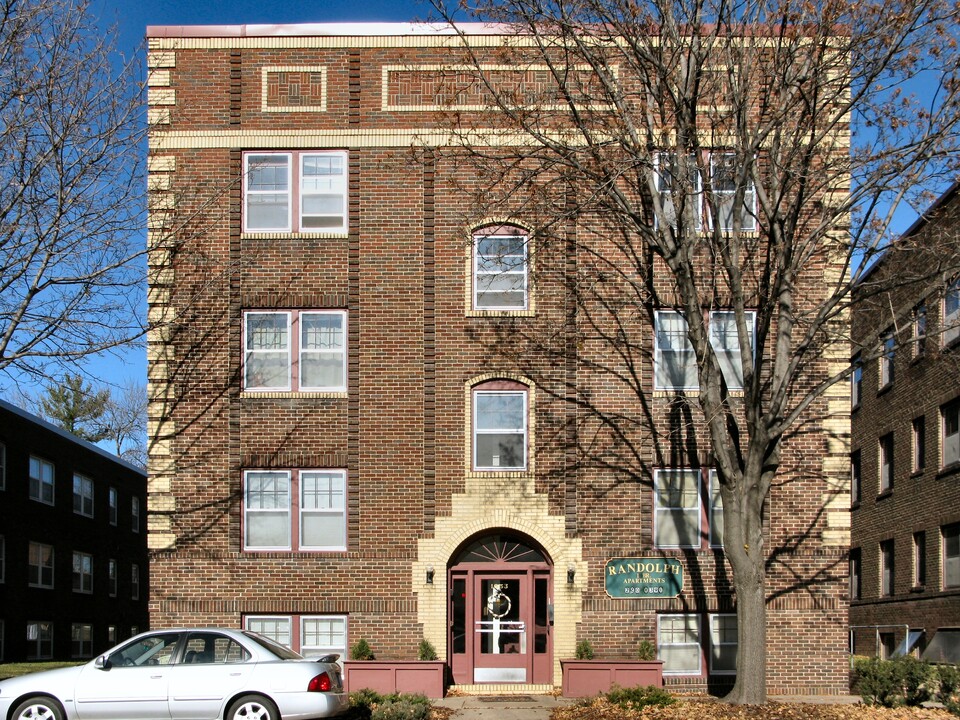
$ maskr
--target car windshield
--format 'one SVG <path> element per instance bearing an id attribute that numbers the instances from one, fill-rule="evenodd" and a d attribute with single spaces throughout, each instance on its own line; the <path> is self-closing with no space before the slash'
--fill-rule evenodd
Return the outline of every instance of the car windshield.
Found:
<path id="1" fill-rule="evenodd" d="M 304 659 L 303 656 L 265 636 L 249 631 L 244 631 L 245 636 L 249 638 L 282 660 L 299 660 Z"/>

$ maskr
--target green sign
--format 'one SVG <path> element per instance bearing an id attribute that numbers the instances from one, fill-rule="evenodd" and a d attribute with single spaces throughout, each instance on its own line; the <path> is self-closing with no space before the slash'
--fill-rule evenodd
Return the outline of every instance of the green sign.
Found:
<path id="1" fill-rule="evenodd" d="M 673 598 L 678 596 L 683 588 L 683 566 L 678 560 L 667 558 L 616 558 L 608 561 L 604 567 L 605 587 L 608 595 L 613 598 Z"/>

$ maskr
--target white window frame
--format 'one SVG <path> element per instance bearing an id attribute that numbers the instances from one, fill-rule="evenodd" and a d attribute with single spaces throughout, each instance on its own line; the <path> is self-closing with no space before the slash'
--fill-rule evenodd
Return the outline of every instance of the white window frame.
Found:
<path id="1" fill-rule="evenodd" d="M 111 646 L 115 645 L 117 642 L 117 625 L 107 625 L 107 644 Z"/>
<path id="2" fill-rule="evenodd" d="M 118 564 L 116 559 L 110 558 L 108 561 L 108 596 L 112 597 L 116 597 L 118 593 Z"/>
<path id="3" fill-rule="evenodd" d="M 675 231 L 678 227 L 677 220 L 677 214 L 672 195 L 672 169 L 665 173 L 661 170 L 665 163 L 670 161 L 665 159 L 678 157 L 678 153 L 667 151 L 660 151 L 654 155 L 654 180 L 664 215 L 673 219 L 669 224 Z M 688 202 L 694 202 L 695 232 L 700 232 L 703 228 L 703 185 L 702 178 L 694 157 L 689 155 L 689 161 L 694 169 L 696 174 L 692 184 L 692 197 L 688 195 Z M 655 228 L 659 229 L 659 218 L 655 214 L 654 221 Z"/>
<path id="4" fill-rule="evenodd" d="M 77 551 L 73 551 L 72 556 L 72 588 L 74 593 L 89 594 L 93 594 L 93 555 Z"/>
<path id="5" fill-rule="evenodd" d="M 336 614 L 329 615 L 245 615 L 243 620 L 244 628 L 265 636 L 307 657 L 317 657 L 333 653 L 339 654 L 341 662 L 348 657 L 349 637 L 348 615 Z M 312 645 L 307 644 L 309 633 L 306 628 L 313 622 L 321 622 L 342 623 L 342 644 Z"/>
<path id="6" fill-rule="evenodd" d="M 942 342 L 945 347 L 954 343 L 960 336 L 960 276 L 949 281 L 946 286 L 942 303 Z"/>
<path id="7" fill-rule="evenodd" d="M 667 549 L 674 548 L 701 548 L 703 540 L 703 512 L 701 492 L 701 473 L 699 469 L 685 468 L 670 468 L 654 470 L 654 547 Z M 664 485 L 661 481 L 674 476 L 682 476 L 695 479 L 694 493 L 695 505 L 667 504 L 664 500 L 670 500 L 669 495 L 674 484 Z M 696 522 L 695 528 L 688 526 L 694 538 L 689 544 L 681 543 L 683 533 L 678 530 L 677 519 L 695 518 Z M 678 543 L 664 542 L 662 535 L 669 526 L 675 529 Z M 681 502 L 691 499 L 689 489 L 684 488 L 672 493 L 679 493 Z M 672 522 L 667 522 L 668 517 Z"/>
<path id="8" fill-rule="evenodd" d="M 282 551 L 331 552 L 345 551 L 347 539 L 347 501 L 348 481 L 346 469 L 316 469 L 274 470 L 245 470 L 243 478 L 243 539 L 245 551 L 265 552 Z M 285 526 L 283 533 L 286 542 L 282 544 L 254 544 L 250 538 L 255 526 L 254 518 L 259 515 L 283 519 Z M 340 542 L 326 545 L 310 545 L 303 542 L 305 535 L 304 526 L 310 519 L 327 517 L 335 527 L 333 534 L 339 535 Z M 262 507 L 252 507 L 251 500 L 255 480 L 258 476 L 263 479 L 273 478 L 274 483 L 282 481 L 283 489 L 278 488 L 268 494 L 258 491 L 260 497 L 256 504 Z M 325 477 L 331 482 L 325 493 L 321 488 L 311 502 L 308 493 L 309 480 L 321 480 Z"/>
<path id="9" fill-rule="evenodd" d="M 140 598 L 140 578 L 139 565 L 134 563 L 135 564 L 131 564 L 131 600 L 138 601 Z"/>
<path id="10" fill-rule="evenodd" d="M 940 465 L 942 469 L 960 463 L 960 397 L 940 407 L 941 430 L 940 437 L 941 442 Z"/>
<path id="11" fill-rule="evenodd" d="M 893 539 L 887 539 L 882 541 L 878 544 L 879 566 L 879 595 L 882 597 L 894 597 L 896 588 L 895 583 L 895 544 Z"/>
<path id="12" fill-rule="evenodd" d="M 916 531 L 912 534 L 913 561 L 912 574 L 912 586 L 915 588 L 921 588 L 925 586 L 926 582 L 926 532 L 922 530 Z"/>
<path id="13" fill-rule="evenodd" d="M 862 454 L 860 449 L 856 449 L 850 453 L 850 462 L 851 476 L 850 480 L 851 506 L 860 503 L 862 498 Z"/>
<path id="14" fill-rule="evenodd" d="M 743 378 L 739 376 L 742 370 L 742 356 L 739 345 L 739 338 L 736 329 L 736 313 L 731 310 L 715 310 L 710 312 L 708 329 L 710 341 L 725 380 L 729 390 L 743 390 Z M 717 329 L 722 324 L 718 321 L 721 317 L 725 319 L 732 319 L 734 330 L 733 338 L 737 344 L 732 350 L 724 347 Z M 750 345 L 751 351 L 755 347 L 756 317 L 756 311 L 745 311 L 744 315 L 750 326 Z"/>
<path id="15" fill-rule="evenodd" d="M 518 227 L 504 226 L 495 231 L 485 232 L 476 232 L 473 236 L 472 260 L 473 276 L 473 309 L 480 311 L 526 311 L 529 307 L 529 236 Z M 486 302 L 484 298 L 499 280 L 511 280 L 519 288 L 509 289 L 510 294 L 517 294 L 521 296 L 519 303 L 506 303 Z M 481 250 L 483 244 L 492 238 L 507 240 L 519 240 L 522 246 L 522 254 L 484 255 Z M 507 258 L 519 258 L 511 261 Z"/>
<path id="16" fill-rule="evenodd" d="M 349 157 L 346 151 L 337 150 L 285 152 L 253 151 L 243 154 L 243 232 L 248 233 L 276 233 L 346 234 L 348 228 L 349 204 Z M 252 185 L 256 170 L 252 163 L 258 158 L 283 159 L 286 170 L 282 188 L 258 189 Z M 283 223 L 251 225 L 251 198 L 272 196 L 285 206 L 285 217 Z M 309 177 L 305 171 L 305 166 L 309 158 L 324 158 L 339 159 L 342 172 L 316 175 L 319 180 L 314 188 L 308 189 Z M 305 200 L 312 196 L 325 196 L 339 200 L 340 212 L 308 212 Z M 311 226 L 308 218 L 328 218 L 328 224 Z M 328 187 L 320 187 L 325 182 Z"/>
<path id="17" fill-rule="evenodd" d="M 862 551 L 859 547 L 850 549 L 849 560 L 849 599 L 852 601 L 860 600 L 862 593 Z"/>
<path id="18" fill-rule="evenodd" d="M 719 161 L 725 161 L 731 158 L 736 159 L 736 154 L 731 152 L 713 152 L 710 157 L 711 187 L 718 206 L 716 210 L 717 216 L 722 219 L 723 215 L 722 208 L 735 199 L 736 189 L 728 190 L 718 190 L 717 185 L 718 172 L 717 167 Z M 757 231 L 757 221 L 756 217 L 757 209 L 756 201 L 757 197 L 756 190 L 753 180 L 749 178 L 747 187 L 744 192 L 744 203 L 741 212 L 741 232 L 752 233 Z M 726 224 L 720 223 L 719 230 L 723 232 L 733 232 L 733 224 Z M 713 222 L 713 213 L 709 213 L 709 219 L 711 227 Z M 736 172 L 736 165 L 734 161 L 734 175 Z"/>
<path id="19" fill-rule="evenodd" d="M 50 589 L 54 588 L 55 549 L 52 545 L 32 541 L 28 543 L 28 587 Z M 44 562 L 44 554 L 46 554 L 48 562 Z M 43 551 L 49 550 L 48 555 Z"/>
<path id="20" fill-rule="evenodd" d="M 885 434 L 878 439 L 878 470 L 879 494 L 884 494 L 893 491 L 895 466 L 894 464 L 895 452 L 894 434 L 891 432 Z"/>
<path id="21" fill-rule="evenodd" d="M 55 465 L 39 457 L 31 455 L 29 459 L 29 493 L 30 499 L 52 506 L 55 504 Z"/>
<path id="22" fill-rule="evenodd" d="M 663 674 L 669 676 L 685 675 L 694 676 L 703 676 L 702 623 L 702 617 L 698 614 L 677 614 L 661 614 L 657 616 L 657 636 L 658 658 L 664 662 L 663 669 Z M 669 659 L 665 659 L 664 649 L 677 648 L 681 650 L 695 650 L 697 665 L 695 669 L 691 667 L 681 667 L 677 669 L 671 669 Z M 664 636 L 666 632 L 672 633 L 669 638 L 675 642 L 664 642 Z M 696 634 L 695 640 L 690 639 L 688 634 L 689 630 L 695 630 Z M 682 627 L 674 629 L 673 623 L 680 620 Z"/>
<path id="23" fill-rule="evenodd" d="M 293 620 L 292 616 L 278 615 L 246 615 L 244 619 L 244 629 L 265 636 L 294 651 Z"/>
<path id="24" fill-rule="evenodd" d="M 512 389 L 493 390 L 475 389 L 472 394 L 473 416 L 472 428 L 473 432 L 473 470 L 478 471 L 495 471 L 522 472 L 527 470 L 529 409 L 528 405 L 529 401 L 528 390 Z M 521 461 L 519 465 L 501 465 L 494 462 L 487 464 L 481 463 L 480 452 L 480 437 L 499 435 L 519 437 L 521 441 Z M 481 404 L 487 400 L 495 397 L 519 399 L 521 403 L 521 420 L 518 426 L 486 427 L 480 427 L 479 418 L 481 410 Z M 500 455 L 492 455 L 492 459 L 498 459 Z"/>
<path id="25" fill-rule="evenodd" d="M 71 623 L 71 657 L 77 659 L 84 658 L 88 658 L 92 656 L 93 628 L 92 624 L 88 623 Z"/>
<path id="26" fill-rule="evenodd" d="M 926 442 L 925 421 L 925 416 L 920 416 L 913 419 L 911 423 L 911 473 L 916 474 L 921 473 L 925 467 Z"/>
<path id="27" fill-rule="evenodd" d="M 244 312 L 243 333 L 243 349 L 244 361 L 243 384 L 245 392 L 347 392 L 348 324 L 347 312 L 343 310 L 251 310 Z M 250 320 L 257 316 L 272 316 L 284 319 L 285 346 L 264 349 L 251 347 L 253 336 L 250 327 Z M 339 331 L 340 345 L 320 348 L 306 348 L 305 334 L 309 331 L 305 320 L 313 316 L 339 319 Z M 311 385 L 303 379 L 308 358 L 312 356 L 320 357 L 325 355 L 339 358 L 340 373 L 337 382 L 327 385 Z M 250 374 L 255 366 L 253 359 L 259 355 L 273 355 L 279 357 L 284 370 L 284 381 L 281 385 L 255 381 Z"/>
<path id="28" fill-rule="evenodd" d="M 913 357 L 916 358 L 922 357 L 926 351 L 927 325 L 927 309 L 925 303 L 920 303 L 913 308 L 911 327 L 913 346 Z"/>
<path id="29" fill-rule="evenodd" d="M 737 640 L 737 615 L 733 613 L 710 613 L 708 617 L 710 647 L 709 648 L 709 670 L 711 675 L 736 675 L 736 666 L 738 641 Z M 717 655 L 722 649 L 733 647 L 733 667 L 729 669 L 717 669 Z M 733 624 L 732 633 L 734 639 L 730 640 L 730 627 L 721 627 L 732 620 Z"/>
<path id="30" fill-rule="evenodd" d="M 92 479 L 83 475 L 78 473 L 74 473 L 73 478 L 73 513 L 90 518 L 94 518 L 94 483 Z"/>
<path id="31" fill-rule="evenodd" d="M 895 377 L 896 335 L 891 327 L 881 335 L 881 353 L 878 359 L 878 367 L 879 389 L 884 389 L 893 385 Z"/>
<path id="32" fill-rule="evenodd" d="M 134 533 L 139 533 L 141 528 L 141 515 L 140 500 L 139 496 L 133 495 L 135 496 L 131 496 L 131 531 Z"/>
<path id="33" fill-rule="evenodd" d="M 856 409 L 860 407 L 862 397 L 863 375 L 863 364 L 861 355 L 858 352 L 851 360 L 852 369 L 850 377 L 850 387 L 851 409 Z"/>
<path id="34" fill-rule="evenodd" d="M 723 548 L 724 517 L 722 499 L 720 492 L 720 483 L 719 474 L 716 469 L 710 469 L 708 474 L 709 490 L 708 521 L 710 548 Z"/>
<path id="35" fill-rule="evenodd" d="M 655 328 L 654 337 L 655 347 L 654 390 L 699 390 L 698 381 L 683 386 L 670 382 L 670 374 L 660 368 L 667 368 L 664 358 L 667 353 L 681 358 L 685 378 L 689 376 L 691 366 L 696 380 L 696 357 L 687 333 L 687 322 L 682 313 L 671 310 L 659 310 L 655 312 Z M 677 323 L 677 327 L 672 327 L 667 332 L 665 323 L 668 319 Z M 676 362 L 672 366 L 681 367 L 681 362 Z M 674 339 L 679 347 L 673 347 Z"/>
<path id="36" fill-rule="evenodd" d="M 51 621 L 28 621 L 27 626 L 27 651 L 26 656 L 28 660 L 45 660 L 52 659 L 53 655 L 54 623 Z"/>
<path id="37" fill-rule="evenodd" d="M 118 520 L 118 490 L 114 487 L 110 487 L 108 490 L 108 506 L 109 524 L 116 527 Z"/>
<path id="38" fill-rule="evenodd" d="M 952 523 L 941 527 L 941 556 L 942 570 L 941 585 L 942 589 L 947 589 L 960 587 L 960 523 Z"/>
<path id="39" fill-rule="evenodd" d="M 339 654 L 341 658 L 347 658 L 347 637 L 348 623 L 346 615 L 300 615 L 299 648 L 297 652 L 306 657 L 320 657 L 334 653 Z M 324 639 L 331 641 L 325 643 L 313 642 Z M 341 628 L 340 632 L 335 632 L 335 628 L 338 624 Z M 335 638 L 339 642 L 332 642 Z"/>

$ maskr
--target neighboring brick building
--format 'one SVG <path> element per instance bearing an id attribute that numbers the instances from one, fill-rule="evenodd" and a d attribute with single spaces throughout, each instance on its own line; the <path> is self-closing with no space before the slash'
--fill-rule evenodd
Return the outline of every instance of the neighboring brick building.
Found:
<path id="1" fill-rule="evenodd" d="M 150 343 L 152 453 L 150 459 L 151 622 L 155 625 L 210 623 L 252 627 L 309 654 L 346 650 L 363 637 L 379 658 L 415 658 L 421 637 L 431 641 L 459 686 L 550 688 L 560 683 L 560 659 L 573 657 L 578 639 L 589 639 L 599 656 L 633 658 L 641 640 L 656 643 L 671 685 L 717 689 L 731 682 L 736 646 L 736 610 L 717 532 L 720 526 L 707 453 L 651 474 L 663 491 L 576 466 L 566 439 L 576 426 L 576 406 L 562 398 L 585 368 L 574 361 L 544 365 L 538 384 L 491 351 L 502 318 L 562 329 L 569 320 L 562 288 L 528 283 L 527 231 L 522 216 L 474 217 L 460 185 L 472 179 L 434 150 L 449 136 L 437 126 L 440 106 L 429 91 L 431 74 L 454 57 L 449 34 L 414 26 L 302 26 L 150 28 L 151 318 L 158 324 Z M 830 444 L 824 431 L 808 432 L 784 453 L 784 469 L 793 475 L 775 490 L 769 509 L 770 545 L 781 553 L 769 566 L 770 693 L 846 692 L 847 386 L 823 398 L 841 442 Z M 686 582 L 679 598 L 613 598 L 605 586 L 606 566 L 619 558 L 668 558 L 681 567 Z M 661 349 L 643 369 L 651 414 L 667 423 L 679 389 Z M 680 331 L 676 313 L 658 312 L 659 333 Z M 565 260 L 540 254 L 538 264 Z"/>
<path id="2" fill-rule="evenodd" d="M 86 659 L 139 631 L 148 629 L 148 567 L 146 513 L 146 474 L 142 470 L 65 431 L 4 401 L 0 401 L 0 661 Z"/>
<path id="3" fill-rule="evenodd" d="M 951 662 L 960 661 L 960 451 L 960 358 L 956 355 L 960 333 L 960 279 L 949 269 L 960 250 L 960 184 L 954 184 L 871 270 L 862 283 L 866 294 L 896 274 L 905 284 L 894 291 L 881 293 L 858 305 L 853 317 L 853 336 L 862 369 L 853 378 L 852 450 L 851 631 L 854 653 L 885 656 L 906 651 L 922 653 L 933 640 L 930 658 L 943 659 L 937 646 L 952 648 Z M 927 274 L 939 264 L 945 269 L 932 281 Z M 916 283 L 909 277 L 918 267 L 925 277 Z M 939 628 L 953 628 L 935 640 Z"/>

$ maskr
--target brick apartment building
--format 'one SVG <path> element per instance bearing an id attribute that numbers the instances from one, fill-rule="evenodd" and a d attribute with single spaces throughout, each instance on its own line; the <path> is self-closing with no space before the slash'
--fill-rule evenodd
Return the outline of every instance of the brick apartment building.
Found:
<path id="1" fill-rule="evenodd" d="M 718 537 L 720 515 L 708 460 L 652 473 L 662 492 L 573 467 L 562 439 L 573 407 L 488 350 L 503 317 L 543 328 L 565 326 L 563 289 L 530 283 L 524 217 L 475 217 L 456 184 L 471 181 L 431 152 L 448 136 L 437 127 L 439 106 L 416 92 L 422 79 L 455 57 L 451 34 L 412 25 L 149 27 L 151 238 L 151 313 L 159 328 L 150 343 L 152 453 L 150 463 L 151 620 L 154 626 L 203 623 L 243 626 L 271 635 L 306 654 L 341 652 L 365 638 L 378 658 L 414 659 L 422 637 L 433 643 L 458 686 L 550 688 L 560 684 L 560 660 L 573 657 L 578 640 L 590 640 L 598 656 L 634 658 L 640 641 L 656 644 L 669 685 L 721 689 L 734 675 L 736 619 L 732 588 Z M 771 693 L 846 692 L 846 448 L 829 450 L 824 436 L 813 433 L 801 453 L 787 449 L 784 463 L 803 470 L 775 491 L 768 517 L 771 547 L 802 530 L 807 538 L 771 565 L 768 625 Z M 640 598 L 609 591 L 606 576 L 620 559 L 644 559 L 680 569 L 685 584 L 678 597 Z M 675 395 L 654 388 L 654 362 L 645 367 L 652 413 L 667 423 Z M 823 512 L 826 487 L 843 487 L 841 512 Z M 547 368 L 559 386 L 575 378 L 576 364 Z M 819 577 L 816 588 L 795 583 L 805 573 Z M 845 386 L 838 432 L 847 433 Z M 481 48 L 491 36 L 467 26 Z M 415 162 L 408 151 L 415 144 L 427 149 Z"/>
<path id="2" fill-rule="evenodd" d="M 859 654 L 889 656 L 909 651 L 934 660 L 960 661 L 960 399 L 960 363 L 956 354 L 960 333 L 960 280 L 945 270 L 937 280 L 906 284 L 894 293 L 884 293 L 857 307 L 853 317 L 853 336 L 861 367 L 852 379 L 852 525 L 850 571 L 850 616 L 852 649 Z M 863 284 L 882 283 L 891 272 L 908 277 L 912 267 L 936 268 L 939 260 L 954 256 L 960 246 L 960 184 L 954 184 L 902 238 L 899 245 L 871 269 Z"/>
<path id="3" fill-rule="evenodd" d="M 0 661 L 88 659 L 134 633 L 148 629 L 148 569 L 146 514 L 146 474 L 142 470 L 7 402 L 0 401 Z"/>

